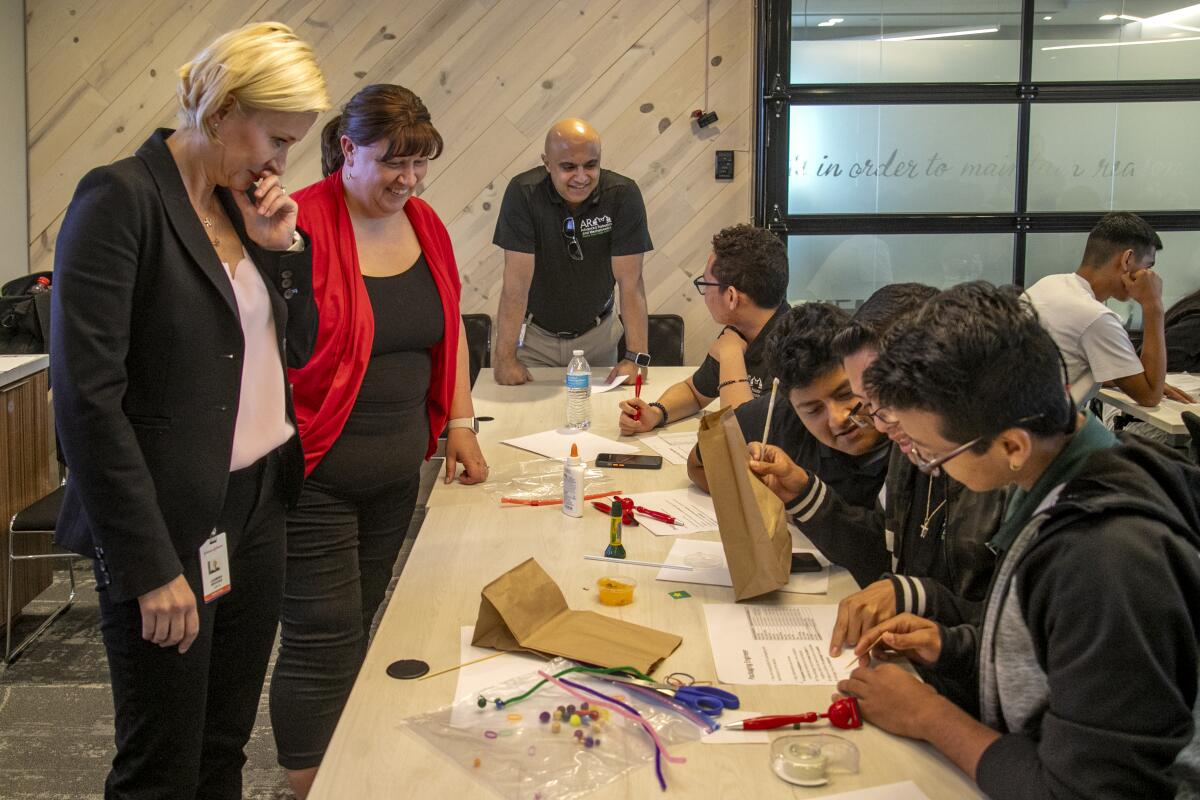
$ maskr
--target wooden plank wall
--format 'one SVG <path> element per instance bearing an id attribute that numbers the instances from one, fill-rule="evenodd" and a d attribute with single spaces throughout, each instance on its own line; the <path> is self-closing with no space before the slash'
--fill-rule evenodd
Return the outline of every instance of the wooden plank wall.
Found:
<path id="1" fill-rule="evenodd" d="M 644 267 L 650 311 L 681 314 L 687 322 L 687 361 L 698 363 L 716 331 L 689 280 L 702 271 L 712 233 L 727 225 L 750 220 L 753 53 L 753 0 L 382 0 L 26 0 L 30 198 L 30 270 L 52 269 L 55 239 L 75 186 L 87 169 L 131 154 L 154 128 L 174 124 L 176 68 L 219 33 L 258 18 L 283 20 L 314 45 L 338 106 L 364 85 L 379 82 L 403 83 L 422 96 L 446 142 L 445 154 L 430 167 L 423 194 L 449 225 L 464 283 L 463 311 L 495 313 L 502 277 L 502 254 L 490 244 L 499 202 L 510 177 L 538 163 L 545 131 L 558 117 L 583 116 L 603 134 L 603 165 L 637 179 L 645 196 L 655 250 Z M 320 178 L 318 132 L 324 118 L 291 154 L 287 184 L 298 187 Z M 709 106 L 721 116 L 717 124 L 699 132 L 689 119 L 704 97 L 706 10 L 711 21 L 709 48 Z M 720 182 L 713 178 L 715 149 L 735 149 L 736 178 Z"/>

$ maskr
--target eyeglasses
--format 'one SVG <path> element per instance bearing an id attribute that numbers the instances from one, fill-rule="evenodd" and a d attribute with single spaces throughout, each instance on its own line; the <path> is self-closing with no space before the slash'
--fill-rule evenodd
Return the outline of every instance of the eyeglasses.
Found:
<path id="1" fill-rule="evenodd" d="M 910 454 L 914 463 L 923 474 L 932 474 L 942 465 L 972 448 L 986 439 L 993 438 L 995 434 L 980 435 L 943 455 L 932 459 L 925 459 L 920 452 L 916 444 L 914 443 Z M 1008 425 L 1004 426 L 1001 430 L 1026 424 L 1043 417 L 1043 413 L 1024 417 Z"/>
<path id="2" fill-rule="evenodd" d="M 576 225 L 574 217 L 570 216 L 564 219 L 563 235 L 566 240 L 566 245 L 569 257 L 573 260 L 578 261 L 582 261 L 584 257 L 581 246 L 576 234 Z"/>
<path id="3" fill-rule="evenodd" d="M 703 296 L 705 293 L 705 289 L 710 286 L 715 287 L 721 287 L 723 284 L 715 282 L 705 281 L 702 276 L 693 279 L 693 284 L 696 288 L 699 294 Z"/>
<path id="4" fill-rule="evenodd" d="M 851 422 L 859 428 L 873 427 L 873 421 L 877 421 L 886 426 L 890 427 L 898 424 L 898 420 L 889 412 L 885 409 L 879 409 L 871 411 L 866 410 L 866 403 L 860 400 L 851 410 L 848 415 Z"/>

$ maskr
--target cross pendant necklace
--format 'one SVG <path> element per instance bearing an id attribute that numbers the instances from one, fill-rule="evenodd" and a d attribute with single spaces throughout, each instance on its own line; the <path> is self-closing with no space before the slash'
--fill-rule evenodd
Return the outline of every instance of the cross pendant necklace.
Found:
<path id="1" fill-rule="evenodd" d="M 920 524 L 920 538 L 925 539 L 928 534 L 931 520 L 946 504 L 947 498 L 943 498 L 937 507 L 930 510 L 932 495 L 932 487 L 935 476 L 930 476 L 930 481 L 928 485 L 925 520 Z"/>

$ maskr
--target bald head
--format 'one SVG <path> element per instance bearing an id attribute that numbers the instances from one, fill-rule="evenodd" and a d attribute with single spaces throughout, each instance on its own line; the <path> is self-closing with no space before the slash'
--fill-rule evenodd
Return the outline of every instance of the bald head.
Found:
<path id="1" fill-rule="evenodd" d="M 553 185 L 560 196 L 572 207 L 577 206 L 588 198 L 597 185 L 600 168 L 600 138 L 598 132 L 584 120 L 572 118 L 557 121 L 547 133 L 542 160 L 548 171 Z"/>
<path id="2" fill-rule="evenodd" d="M 594 145 L 598 155 L 600 144 L 600 138 L 598 133 L 587 121 L 576 118 L 568 118 L 559 121 L 552 125 L 547 134 L 544 146 L 544 154 L 548 155 L 554 150 L 560 148 L 569 148 L 576 144 Z"/>

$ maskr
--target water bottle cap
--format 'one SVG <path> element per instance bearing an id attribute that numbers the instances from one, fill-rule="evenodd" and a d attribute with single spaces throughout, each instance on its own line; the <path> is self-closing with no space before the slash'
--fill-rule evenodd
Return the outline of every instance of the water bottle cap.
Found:
<path id="1" fill-rule="evenodd" d="M 577 349 L 572 351 L 573 356 L 583 356 L 585 351 L 581 349 Z"/>

